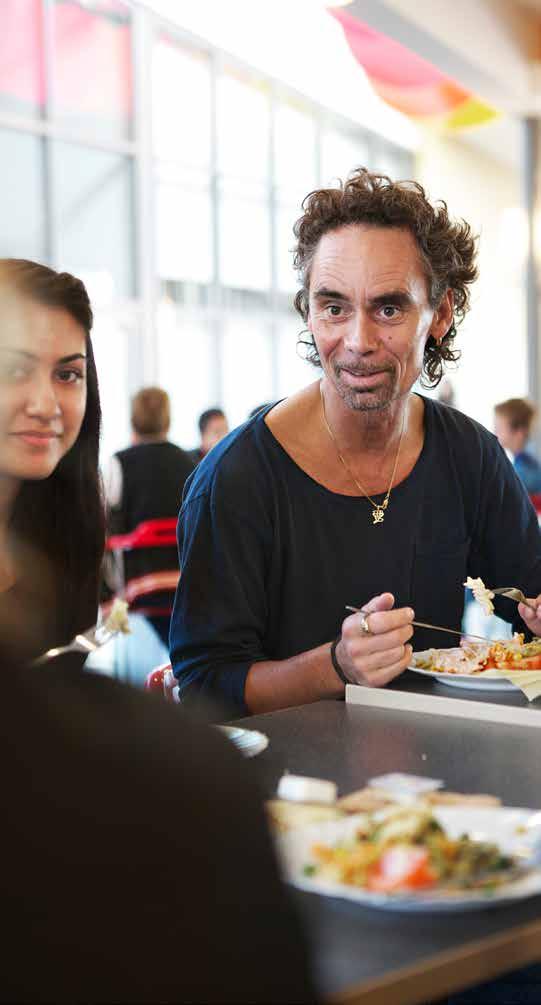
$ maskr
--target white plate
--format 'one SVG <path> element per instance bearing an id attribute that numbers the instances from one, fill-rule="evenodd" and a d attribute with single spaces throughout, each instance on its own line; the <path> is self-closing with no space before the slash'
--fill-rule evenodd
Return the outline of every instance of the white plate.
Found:
<path id="1" fill-rule="evenodd" d="M 462 688 L 476 690 L 505 691 L 520 691 L 518 687 L 496 673 L 492 676 L 493 671 L 489 670 L 474 674 L 462 674 L 438 673 L 411 666 L 408 669 L 415 673 L 426 676 L 446 685 Z"/>
<path id="2" fill-rule="evenodd" d="M 278 849 L 286 879 L 300 889 L 328 896 L 352 900 L 362 905 L 408 912 L 457 912 L 493 907 L 541 894 L 541 868 L 535 868 L 517 879 L 492 890 L 478 890 L 454 892 L 435 891 L 413 894 L 381 894 L 348 885 L 307 876 L 303 872 L 304 867 L 314 861 L 310 850 L 315 843 L 335 844 L 355 833 L 359 819 L 366 819 L 366 815 L 362 814 L 292 830 L 278 839 Z M 527 840 L 520 830 L 536 814 L 536 825 L 541 814 L 533 810 L 508 808 L 438 807 L 432 811 L 450 837 L 457 837 L 466 832 L 473 838 L 497 843 L 503 852 L 512 854 L 527 847 Z M 539 833 L 538 826 L 528 839 L 529 845 Z"/>
<path id="3" fill-rule="evenodd" d="M 269 741 L 267 736 L 259 731 L 242 729 L 238 727 L 233 727 L 225 725 L 217 726 L 245 757 L 251 757 L 256 755 L 264 750 L 268 745 Z"/>

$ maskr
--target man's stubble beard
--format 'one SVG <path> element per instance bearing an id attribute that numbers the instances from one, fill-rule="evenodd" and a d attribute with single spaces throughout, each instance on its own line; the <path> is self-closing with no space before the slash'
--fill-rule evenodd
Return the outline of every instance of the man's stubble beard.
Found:
<path id="1" fill-rule="evenodd" d="M 382 411 L 390 406 L 394 400 L 399 397 L 398 380 L 395 370 L 387 370 L 383 372 L 390 377 L 382 385 L 368 391 L 357 390 L 342 383 L 340 376 L 341 370 L 340 366 L 333 365 L 333 370 L 336 390 L 348 408 L 353 411 L 366 412 Z"/>

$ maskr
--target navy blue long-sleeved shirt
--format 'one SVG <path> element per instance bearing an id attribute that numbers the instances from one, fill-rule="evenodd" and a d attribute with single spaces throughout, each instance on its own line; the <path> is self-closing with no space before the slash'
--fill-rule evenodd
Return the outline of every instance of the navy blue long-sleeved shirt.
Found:
<path id="1" fill-rule="evenodd" d="M 490 586 L 514 584 L 535 597 L 541 589 L 541 538 L 536 516 L 521 483 L 496 438 L 478 423 L 453 409 L 425 397 L 425 437 L 423 449 L 410 475 L 393 489 L 383 525 L 372 525 L 370 501 L 329 491 L 304 472 L 274 438 L 261 413 L 221 441 L 191 476 L 180 513 L 178 532 L 181 574 L 171 625 L 171 659 L 184 702 L 201 696 L 217 700 L 233 715 L 245 714 L 244 685 L 250 665 L 259 660 L 281 660 L 331 641 L 339 632 L 347 603 L 358 607 L 380 592 L 393 592 L 396 606 L 413 606 L 418 620 L 460 629 L 466 575 L 479 576 Z M 413 649 L 454 644 L 452 637 L 416 629 Z M 522 628 L 515 603 L 503 600 L 498 603 L 498 613 Z"/>

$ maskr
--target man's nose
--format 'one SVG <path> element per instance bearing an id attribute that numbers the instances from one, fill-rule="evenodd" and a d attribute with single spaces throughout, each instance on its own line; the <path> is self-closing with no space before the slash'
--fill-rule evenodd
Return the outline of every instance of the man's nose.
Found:
<path id="1" fill-rule="evenodd" d="M 354 352 L 367 353 L 375 350 L 378 345 L 378 341 L 377 326 L 371 317 L 362 311 L 355 311 L 351 318 L 347 328 L 345 339 L 345 344 L 347 348 Z"/>
<path id="2" fill-rule="evenodd" d="M 45 377 L 39 378 L 36 377 L 30 388 L 26 404 L 26 411 L 29 416 L 43 419 L 49 421 L 59 415 L 61 411 L 56 392 L 51 379 Z"/>

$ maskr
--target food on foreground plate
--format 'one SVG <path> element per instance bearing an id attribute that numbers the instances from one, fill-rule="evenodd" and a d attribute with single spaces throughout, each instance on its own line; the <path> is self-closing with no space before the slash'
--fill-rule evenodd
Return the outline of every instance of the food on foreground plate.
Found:
<path id="1" fill-rule="evenodd" d="M 396 797 L 383 790 L 368 786 L 338 799 L 333 806 L 322 806 L 321 804 L 297 803 L 279 799 L 266 801 L 266 809 L 269 821 L 273 830 L 282 833 L 295 829 L 330 820 L 344 818 L 353 814 L 370 814 L 380 810 L 396 809 L 404 805 Z M 485 794 L 468 794 L 440 790 L 424 794 L 411 803 L 408 808 L 426 809 L 433 806 L 450 806 L 491 807 L 501 805 L 501 800 L 496 796 Z"/>
<path id="2" fill-rule="evenodd" d="M 411 807 L 390 810 L 367 816 L 365 820 L 360 820 L 354 837 L 334 846 L 317 844 L 312 847 L 312 859 L 304 868 L 305 875 L 329 881 L 360 887 L 373 892 L 395 894 L 433 890 L 448 891 L 494 887 L 508 880 L 515 863 L 513 858 L 502 853 L 496 844 L 473 840 L 465 833 L 457 838 L 449 838 L 436 819 L 427 808 Z"/>
<path id="3" fill-rule="evenodd" d="M 413 654 L 413 667 L 435 673 L 462 674 L 467 675 L 478 674 L 490 669 L 509 670 L 541 670 L 541 638 L 533 638 L 531 642 L 524 642 L 524 634 L 516 633 L 512 639 L 483 643 L 464 642 L 460 647 L 445 649 L 431 649 Z"/>
<path id="4" fill-rule="evenodd" d="M 494 606 L 492 602 L 495 594 L 485 586 L 481 578 L 473 578 L 469 576 L 463 585 L 467 588 L 471 589 L 475 600 L 479 603 L 482 608 L 484 614 L 488 616 L 494 613 Z"/>
<path id="5" fill-rule="evenodd" d="M 286 800 L 275 799 L 267 801 L 266 806 L 267 815 L 273 828 L 280 832 L 286 832 L 292 829 L 326 821 L 338 819 L 344 815 L 342 811 L 335 806 L 325 806 L 320 804 L 300 803 L 291 802 Z"/>

